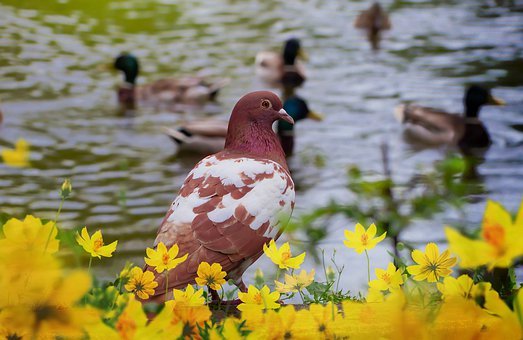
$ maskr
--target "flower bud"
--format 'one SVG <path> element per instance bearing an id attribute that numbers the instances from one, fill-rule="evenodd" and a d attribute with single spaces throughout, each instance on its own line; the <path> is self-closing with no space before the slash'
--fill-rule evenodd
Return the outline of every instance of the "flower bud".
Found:
<path id="1" fill-rule="evenodd" d="M 66 178 L 62 184 L 61 187 L 60 191 L 60 195 L 62 199 L 65 199 L 69 197 L 72 191 L 72 186 L 70 180 L 71 179 Z"/>
<path id="2" fill-rule="evenodd" d="M 330 266 L 329 265 L 326 269 L 327 281 L 330 282 L 335 281 L 336 277 L 336 273 L 332 267 Z"/>

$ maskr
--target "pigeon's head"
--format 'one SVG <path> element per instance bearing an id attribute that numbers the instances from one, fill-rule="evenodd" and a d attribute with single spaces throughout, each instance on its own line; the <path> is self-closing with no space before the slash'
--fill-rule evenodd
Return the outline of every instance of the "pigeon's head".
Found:
<path id="1" fill-rule="evenodd" d="M 233 125 L 243 125 L 248 124 L 266 128 L 266 127 L 270 128 L 273 122 L 281 119 L 291 124 L 295 123 L 293 119 L 283 108 L 283 105 L 277 95 L 269 91 L 258 91 L 245 94 L 234 107 L 230 120 L 229 128 Z"/>
<path id="2" fill-rule="evenodd" d="M 225 150 L 230 150 L 263 156 L 279 163 L 286 167 L 285 157 L 278 137 L 273 130 L 272 126 L 275 121 L 280 120 L 293 124 L 294 120 L 283 108 L 282 103 L 276 94 L 268 91 L 258 91 L 247 94 L 240 99 L 233 109 L 229 122 L 227 136 L 225 146 Z"/>

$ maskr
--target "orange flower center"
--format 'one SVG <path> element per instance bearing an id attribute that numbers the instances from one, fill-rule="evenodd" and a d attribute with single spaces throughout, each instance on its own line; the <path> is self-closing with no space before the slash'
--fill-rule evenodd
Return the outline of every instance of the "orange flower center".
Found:
<path id="1" fill-rule="evenodd" d="M 486 223 L 482 231 L 482 236 L 485 240 L 485 241 L 499 250 L 504 249 L 505 241 L 505 232 L 504 228 L 500 225 L 496 223 L 492 224 Z"/>
<path id="2" fill-rule="evenodd" d="M 281 257 L 282 261 L 283 262 L 287 261 L 290 257 L 291 259 L 291 255 L 292 255 L 290 251 L 286 252 L 283 252 Z"/>
<path id="3" fill-rule="evenodd" d="M 256 303 L 257 304 L 261 304 L 263 303 L 261 293 L 259 292 L 255 294 L 253 298 Z"/>
<path id="4" fill-rule="evenodd" d="M 117 323 L 116 324 L 116 329 L 120 335 L 122 339 L 126 339 L 125 340 L 133 338 L 137 328 L 136 322 L 126 314 L 123 314 L 119 319 Z"/>
<path id="5" fill-rule="evenodd" d="M 390 284 L 391 282 L 391 277 L 389 273 L 383 273 L 381 276 L 381 278 L 385 283 Z"/>
<path id="6" fill-rule="evenodd" d="M 363 246 L 367 246 L 368 242 L 368 235 L 365 233 L 361 235 L 361 242 Z"/>
<path id="7" fill-rule="evenodd" d="M 94 250 L 96 251 L 102 247 L 104 245 L 103 240 L 104 239 L 100 238 L 95 240 L 94 239 L 93 246 Z"/>
<path id="8" fill-rule="evenodd" d="M 167 265 L 170 259 L 169 255 L 168 253 L 164 253 L 162 256 L 162 261 L 164 265 Z"/>

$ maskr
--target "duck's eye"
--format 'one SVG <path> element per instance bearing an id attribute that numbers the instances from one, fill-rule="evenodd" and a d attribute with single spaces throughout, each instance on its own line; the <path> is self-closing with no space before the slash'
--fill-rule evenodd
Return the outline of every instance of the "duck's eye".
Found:
<path id="1" fill-rule="evenodd" d="M 272 103 L 269 100 L 265 99 L 263 100 L 262 100 L 261 104 L 262 108 L 266 109 L 270 109 L 272 107 Z"/>

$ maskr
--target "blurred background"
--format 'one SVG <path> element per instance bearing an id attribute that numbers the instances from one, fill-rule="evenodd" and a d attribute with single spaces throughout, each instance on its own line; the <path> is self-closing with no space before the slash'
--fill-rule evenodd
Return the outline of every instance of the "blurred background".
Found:
<path id="1" fill-rule="evenodd" d="M 297 36 L 308 55 L 306 84 L 297 91 L 308 103 L 310 108 L 325 115 L 322 122 L 307 120 L 297 124 L 295 154 L 289 161 L 297 187 L 295 218 L 335 201 L 350 202 L 358 198 L 347 186 L 347 169 L 355 165 L 365 172 L 383 173 L 381 145 L 387 143 L 392 179 L 402 182 L 446 157 L 449 147 L 413 148 L 403 137 L 401 125 L 393 118 L 394 106 L 407 101 L 463 113 L 462 97 L 467 84 L 484 83 L 507 105 L 484 107 L 481 117 L 494 142 L 477 168 L 478 190 L 464 198 L 464 214 L 449 208 L 427 219 L 414 220 L 401 238 L 413 244 L 444 240 L 443 224 L 479 226 L 487 198 L 497 200 L 515 212 L 523 195 L 523 0 L 444 0 L 380 1 L 393 26 L 383 34 L 379 50 L 372 50 L 365 33 L 352 26 L 357 15 L 371 5 L 369 1 L 327 0 L 310 1 L 158 0 L 154 1 L 84 0 L 0 0 L 0 108 L 5 116 L 0 131 L 0 148 L 11 147 L 19 137 L 31 143 L 30 168 L 13 168 L 0 164 L 0 211 L 22 218 L 27 212 L 43 218 L 53 218 L 60 202 L 58 190 L 64 178 L 72 179 L 73 195 L 65 204 L 59 221 L 67 228 L 88 227 L 91 232 L 101 228 L 107 241 L 120 240 L 114 261 L 93 261 L 93 268 L 103 277 L 112 277 L 127 260 L 141 265 L 145 247 L 152 245 L 158 226 L 188 172 L 202 156 L 176 156 L 176 145 L 162 133 L 161 127 L 175 127 L 183 121 L 213 116 L 227 119 L 234 104 L 245 92 L 269 88 L 255 77 L 254 61 L 256 53 L 266 49 L 280 51 L 285 40 Z M 165 77 L 197 74 L 231 79 L 213 103 L 173 110 L 152 106 L 139 106 L 122 114 L 115 91 L 123 76 L 107 67 L 121 51 L 131 52 L 141 60 L 138 84 Z M 337 248 L 337 262 L 346 266 L 343 276 L 344 287 L 359 290 L 367 282 L 364 256 L 342 248 L 343 229 L 352 229 L 357 221 L 338 215 L 329 219 L 326 234 L 315 246 L 330 255 Z M 392 243 L 384 242 L 370 254 L 372 266 L 385 266 Z M 306 246 L 307 236 L 299 231 L 291 237 L 297 246 Z M 248 284 L 256 267 L 269 268 L 267 261 L 259 261 L 245 274 Z"/>

